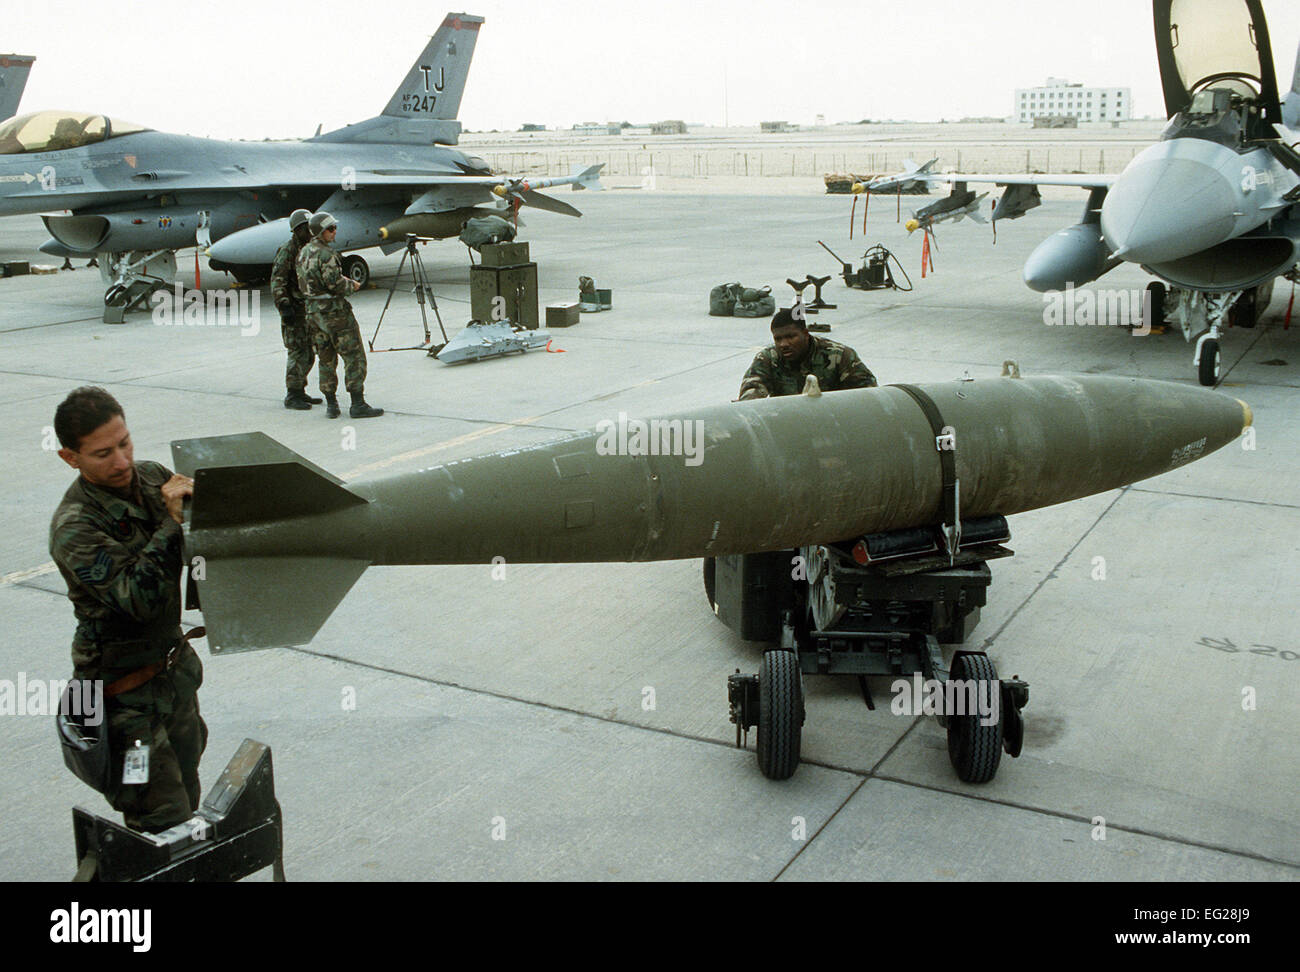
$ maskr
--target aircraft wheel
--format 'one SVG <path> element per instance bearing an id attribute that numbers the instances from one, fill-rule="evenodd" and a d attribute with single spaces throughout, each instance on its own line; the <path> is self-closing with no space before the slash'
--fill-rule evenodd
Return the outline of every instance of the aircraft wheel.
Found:
<path id="1" fill-rule="evenodd" d="M 798 657 L 795 652 L 775 649 L 764 652 L 759 673 L 759 706 L 756 753 L 760 770 L 766 778 L 777 780 L 786 779 L 793 775 L 798 765 L 804 712 L 803 697 Z"/>
<path id="2" fill-rule="evenodd" d="M 969 783 L 982 783 L 990 781 L 996 774 L 1003 747 L 1003 727 L 1006 716 L 1001 710 L 1001 693 L 994 665 L 986 654 L 959 654 L 954 660 L 950 673 L 950 682 L 967 682 L 990 683 L 986 689 L 977 687 L 974 700 L 996 699 L 999 705 L 999 719 L 992 725 L 983 725 L 979 711 L 961 714 L 947 713 L 947 735 L 950 760 L 960 779 Z M 969 702 L 972 694 L 968 691 L 957 695 Z"/>
<path id="3" fill-rule="evenodd" d="M 105 292 L 104 299 L 105 305 L 116 307 L 125 305 L 128 298 L 128 288 L 120 284 L 114 284 Z"/>
<path id="4" fill-rule="evenodd" d="M 712 610 L 717 614 L 716 593 L 716 557 L 706 557 L 703 561 L 703 579 L 706 596 Z"/>
<path id="5" fill-rule="evenodd" d="M 354 254 L 343 257 L 342 266 L 344 275 L 356 282 L 363 289 L 370 280 L 370 270 L 366 261 L 360 256 Z"/>
<path id="6" fill-rule="evenodd" d="M 1152 329 L 1164 325 L 1164 306 L 1167 294 L 1167 289 L 1164 283 L 1159 281 L 1153 281 L 1148 284 L 1146 290 L 1147 297 L 1143 305 L 1143 324 L 1146 329 Z"/>
<path id="7" fill-rule="evenodd" d="M 1206 339 L 1201 346 L 1198 368 L 1199 383 L 1203 386 L 1212 387 L 1218 383 L 1221 373 L 1221 357 L 1219 343 L 1217 339 Z"/>

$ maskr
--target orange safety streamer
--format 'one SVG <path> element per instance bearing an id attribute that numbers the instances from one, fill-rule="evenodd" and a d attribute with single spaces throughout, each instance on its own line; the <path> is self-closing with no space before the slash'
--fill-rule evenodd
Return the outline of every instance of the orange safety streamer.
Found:
<path id="1" fill-rule="evenodd" d="M 1283 326 L 1284 330 L 1289 329 L 1292 315 L 1292 309 L 1294 304 L 1295 294 L 1295 281 L 1293 281 L 1292 293 L 1291 294 Z"/>
<path id="2" fill-rule="evenodd" d="M 200 289 L 200 270 L 198 250 L 196 248 L 194 257 L 195 263 L 195 288 L 196 290 Z"/>
<path id="3" fill-rule="evenodd" d="M 870 191 L 866 190 L 863 195 L 864 197 L 864 209 L 862 231 L 865 237 L 867 229 L 867 216 L 869 205 Z"/>
<path id="4" fill-rule="evenodd" d="M 849 234 L 849 239 L 852 240 L 854 228 L 856 212 L 856 204 L 858 196 L 855 194 L 852 201 Z"/>
<path id="5" fill-rule="evenodd" d="M 565 353 L 567 349 L 553 349 L 551 346 L 551 341 L 549 338 L 547 342 L 544 349 L 546 352 L 553 353 Z"/>
<path id="6" fill-rule="evenodd" d="M 927 272 L 927 265 L 930 261 L 931 257 L 930 250 L 930 241 L 928 227 L 924 232 L 923 238 L 921 262 L 921 273 L 922 279 L 925 279 Z"/>

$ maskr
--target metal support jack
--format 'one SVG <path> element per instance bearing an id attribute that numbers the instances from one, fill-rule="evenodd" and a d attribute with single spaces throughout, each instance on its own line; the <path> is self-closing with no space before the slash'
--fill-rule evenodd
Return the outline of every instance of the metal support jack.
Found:
<path id="1" fill-rule="evenodd" d="M 284 882 L 282 812 L 275 795 L 270 747 L 246 738 L 193 818 L 156 835 L 133 830 L 78 807 L 72 810 L 78 867 L 74 882 L 157 882 L 236 881 L 268 866 L 273 867 L 273 881 Z"/>

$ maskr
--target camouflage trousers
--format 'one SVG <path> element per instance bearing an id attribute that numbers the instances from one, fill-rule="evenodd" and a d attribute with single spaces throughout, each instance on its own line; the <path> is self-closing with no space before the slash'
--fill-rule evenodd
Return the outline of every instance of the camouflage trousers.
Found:
<path id="1" fill-rule="evenodd" d="M 126 825 L 135 830 L 159 832 L 191 818 L 200 805 L 199 760 L 206 746 L 208 731 L 200 713 L 196 694 L 185 701 L 177 701 L 169 713 L 131 707 L 109 709 L 110 742 L 114 768 L 109 790 L 105 795 L 113 808 L 123 813 Z M 122 784 L 122 766 L 126 750 L 134 747 L 136 740 L 149 747 L 149 782 L 145 784 Z"/>
<path id="2" fill-rule="evenodd" d="M 350 393 L 362 394 L 367 373 L 367 363 L 363 341 L 357 321 L 349 308 L 346 317 L 316 317 L 315 347 L 318 360 L 318 377 L 320 391 L 325 394 L 334 394 L 338 388 L 337 359 L 342 358 L 345 370 L 345 388 Z"/>
<path id="3" fill-rule="evenodd" d="M 301 391 L 306 389 L 308 375 L 315 361 L 315 328 L 307 321 L 305 313 L 301 308 L 296 308 L 291 324 L 282 321 L 281 328 L 283 342 L 287 352 L 287 361 L 285 377 L 287 391 Z"/>

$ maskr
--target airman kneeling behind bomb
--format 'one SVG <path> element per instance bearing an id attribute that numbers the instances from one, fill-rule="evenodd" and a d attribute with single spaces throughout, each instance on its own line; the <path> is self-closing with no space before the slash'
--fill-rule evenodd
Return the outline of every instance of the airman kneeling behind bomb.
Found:
<path id="1" fill-rule="evenodd" d="M 871 387 L 877 387 L 876 378 L 851 347 L 809 334 L 802 312 L 802 307 L 798 305 L 793 309 L 781 309 L 772 317 L 771 326 L 773 345 L 760 351 L 743 377 L 739 400 L 800 394 L 809 375 L 815 376 L 821 391 Z"/>

